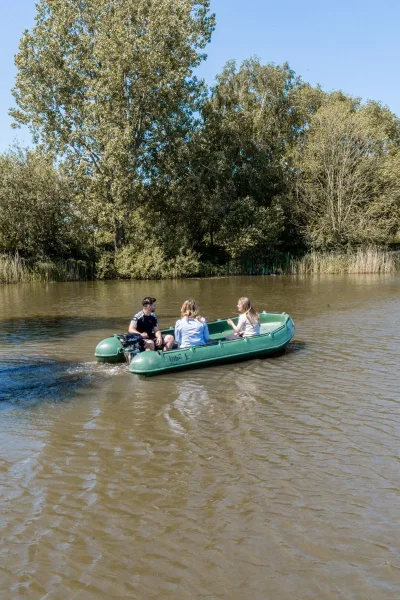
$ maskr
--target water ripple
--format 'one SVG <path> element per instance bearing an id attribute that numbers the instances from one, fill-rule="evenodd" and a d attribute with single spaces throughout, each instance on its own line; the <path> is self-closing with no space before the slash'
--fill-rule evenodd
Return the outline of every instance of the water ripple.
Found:
<path id="1" fill-rule="evenodd" d="M 124 365 L 95 365 L 92 349 L 101 333 L 75 335 L 52 351 L 43 338 L 32 342 L 25 356 L 1 362 L 2 393 L 31 398 L 64 398 L 65 389 L 71 388 L 73 402 L 37 402 L 31 410 L 1 412 L 0 473 L 2 545 L 0 549 L 0 578 L 8 597 L 52 598 L 88 600 L 113 597 L 186 600 L 192 598 L 231 600 L 277 598 L 284 600 L 335 600 L 339 598 L 397 600 L 400 588 L 400 549 L 396 524 L 400 518 L 400 396 L 398 384 L 398 281 L 355 279 L 358 284 L 335 279 L 282 283 L 276 278 L 273 284 L 252 281 L 246 284 L 261 303 L 268 284 L 268 302 L 287 303 L 294 313 L 298 333 L 285 355 L 147 379 L 131 376 Z M 183 282 L 184 290 L 196 297 L 205 282 Z M 227 299 L 217 294 L 219 282 L 212 282 L 212 308 Z M 239 298 L 239 282 L 228 280 L 234 294 Z M 76 340 L 80 341 L 83 360 L 77 360 Z M 50 349 L 40 361 L 38 347 Z"/>

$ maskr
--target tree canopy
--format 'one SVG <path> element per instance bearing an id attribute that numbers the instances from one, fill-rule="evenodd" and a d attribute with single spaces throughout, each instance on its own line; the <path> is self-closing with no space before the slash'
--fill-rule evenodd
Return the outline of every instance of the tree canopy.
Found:
<path id="1" fill-rule="evenodd" d="M 373 242 L 384 246 L 400 243 L 400 120 L 389 109 L 374 101 L 363 102 L 340 91 L 328 93 L 303 81 L 287 64 L 277 65 L 250 58 L 239 65 L 229 60 L 210 88 L 195 76 L 216 23 L 207 0 L 39 0 L 34 29 L 24 32 L 16 58 L 17 74 L 13 91 L 16 106 L 10 110 L 16 125 L 27 124 L 38 147 L 31 151 L 12 150 L 0 158 L 0 252 L 18 252 L 26 256 L 89 256 L 97 262 L 99 277 L 137 277 L 193 274 L 201 263 L 264 258 L 287 253 L 355 247 Z"/>
<path id="2" fill-rule="evenodd" d="M 312 116 L 306 136 L 296 149 L 295 164 L 297 171 L 295 180 L 296 196 L 295 210 L 299 219 L 300 226 L 314 248 L 326 249 L 365 243 L 383 243 L 398 237 L 400 208 L 399 183 L 399 164 L 400 150 L 399 143 L 400 121 L 386 109 L 375 103 L 362 104 L 351 99 L 337 99 L 333 97 Z"/>
<path id="3" fill-rule="evenodd" d="M 157 162 L 157 156 L 171 146 L 175 136 L 185 135 L 203 87 L 192 74 L 204 56 L 201 52 L 209 40 L 214 26 L 213 16 L 209 14 L 209 0 L 41 0 L 37 8 L 36 23 L 32 31 L 24 32 L 16 59 L 18 71 L 13 92 L 18 107 L 10 111 L 16 122 L 29 125 L 36 139 L 42 142 L 47 150 L 66 158 L 71 173 L 85 188 L 85 193 L 100 223 L 114 226 L 116 248 L 124 241 L 124 228 L 130 214 L 142 201 L 142 193 Z"/>
<path id="4" fill-rule="evenodd" d="M 15 148 L 0 157 L 0 253 L 17 253 L 27 258 L 41 259 L 46 258 L 84 258 L 88 256 L 89 248 L 88 232 L 75 206 L 74 197 L 66 179 L 54 167 L 51 157 L 40 151 L 29 151 Z"/>

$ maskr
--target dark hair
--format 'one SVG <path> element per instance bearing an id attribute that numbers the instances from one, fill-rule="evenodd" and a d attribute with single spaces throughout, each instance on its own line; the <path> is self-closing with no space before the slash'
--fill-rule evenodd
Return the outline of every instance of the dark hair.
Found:
<path id="1" fill-rule="evenodd" d="M 151 304 L 155 304 L 153 303 L 156 302 L 156 298 L 150 297 L 144 297 L 142 301 L 142 306 L 147 306 Z"/>

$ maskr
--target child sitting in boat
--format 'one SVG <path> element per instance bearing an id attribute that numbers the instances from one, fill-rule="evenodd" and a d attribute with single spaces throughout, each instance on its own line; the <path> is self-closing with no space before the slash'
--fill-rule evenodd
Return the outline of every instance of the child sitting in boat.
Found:
<path id="1" fill-rule="evenodd" d="M 235 339 L 239 337 L 249 337 L 257 335 L 260 335 L 260 325 L 258 312 L 256 312 L 250 299 L 246 297 L 241 297 L 238 301 L 237 308 L 240 315 L 236 326 L 231 319 L 227 319 L 227 323 L 233 328 L 235 333 L 228 336 L 226 339 Z"/>
<path id="2" fill-rule="evenodd" d="M 175 340 L 178 344 L 179 349 L 193 346 L 205 345 L 209 340 L 209 332 L 206 320 L 200 315 L 196 302 L 192 298 L 184 302 L 181 309 L 181 319 L 176 321 L 175 330 Z"/>

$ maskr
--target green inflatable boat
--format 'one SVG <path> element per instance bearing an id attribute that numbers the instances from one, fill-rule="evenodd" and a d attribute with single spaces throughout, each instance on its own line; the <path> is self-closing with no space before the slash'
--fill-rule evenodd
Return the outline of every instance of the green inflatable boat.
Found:
<path id="1" fill-rule="evenodd" d="M 280 314 L 262 312 L 260 315 L 261 334 L 253 337 L 226 340 L 226 336 L 233 333 L 232 329 L 224 319 L 208 323 L 211 341 L 206 345 L 181 349 L 174 349 L 167 352 L 157 351 L 140 352 L 137 347 L 125 345 L 124 335 L 115 335 L 104 340 L 97 345 L 95 355 L 97 361 L 109 363 L 129 362 L 129 368 L 132 373 L 144 376 L 152 376 L 168 372 L 245 360 L 278 353 L 285 349 L 294 335 L 295 329 L 294 324 L 290 316 L 285 313 Z M 162 331 L 163 334 L 174 334 L 174 329 L 170 328 Z M 232 321 L 237 324 L 237 317 Z"/>

